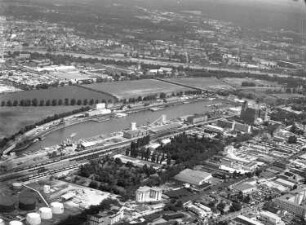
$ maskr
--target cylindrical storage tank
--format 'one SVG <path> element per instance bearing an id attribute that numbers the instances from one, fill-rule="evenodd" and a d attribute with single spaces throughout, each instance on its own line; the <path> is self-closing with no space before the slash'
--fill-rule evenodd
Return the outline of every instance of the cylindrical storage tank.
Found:
<path id="1" fill-rule="evenodd" d="M 50 185 L 44 185 L 43 189 L 44 193 L 47 193 L 45 194 L 50 193 L 50 189 L 51 189 Z"/>
<path id="2" fill-rule="evenodd" d="M 16 182 L 12 184 L 14 190 L 18 190 L 18 191 L 22 189 L 22 184 L 17 182 Z"/>
<path id="3" fill-rule="evenodd" d="M 42 220 L 47 220 L 52 219 L 52 212 L 51 208 L 45 207 L 43 207 L 39 209 L 39 212 Z"/>
<path id="4" fill-rule="evenodd" d="M 4 220 L 0 218 L 0 225 L 5 225 L 5 224 Z"/>
<path id="5" fill-rule="evenodd" d="M 11 225 L 23 225 L 23 223 L 19 221 L 12 221 L 8 224 Z"/>
<path id="6" fill-rule="evenodd" d="M 0 199 L 0 212 L 3 213 L 11 212 L 15 210 L 15 200 L 13 200 L 13 197 L 5 196 L 1 196 Z"/>
<path id="7" fill-rule="evenodd" d="M 19 199 L 19 209 L 21 210 L 28 211 L 35 210 L 36 206 L 36 200 L 35 198 L 23 197 Z"/>
<path id="8" fill-rule="evenodd" d="M 39 214 L 37 213 L 28 213 L 26 217 L 26 220 L 29 225 L 40 225 L 41 223 L 41 218 Z"/>
<path id="9" fill-rule="evenodd" d="M 60 214 L 64 213 L 64 205 L 62 203 L 58 202 L 52 202 L 51 205 L 52 213 L 55 214 Z"/>

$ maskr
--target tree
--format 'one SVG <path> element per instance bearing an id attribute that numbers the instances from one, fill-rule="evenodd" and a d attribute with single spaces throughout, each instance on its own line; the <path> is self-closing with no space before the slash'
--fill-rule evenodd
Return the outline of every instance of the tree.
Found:
<path id="1" fill-rule="evenodd" d="M 222 215 L 224 212 L 225 204 L 222 202 L 220 202 L 217 206 L 217 208 L 221 213 Z"/>
<path id="2" fill-rule="evenodd" d="M 18 105 L 18 101 L 16 100 L 14 100 L 13 105 L 13 106 L 17 106 Z"/>
<path id="3" fill-rule="evenodd" d="M 64 103 L 66 106 L 69 105 L 69 99 L 67 98 L 65 98 Z"/>
<path id="4" fill-rule="evenodd" d="M 76 100 L 75 99 L 71 99 L 70 104 L 70 105 L 74 106 L 76 104 Z"/>
<path id="5" fill-rule="evenodd" d="M 240 203 L 238 202 L 233 202 L 230 208 L 230 211 L 233 212 L 240 211 L 242 207 Z"/>
<path id="6" fill-rule="evenodd" d="M 156 153 L 154 151 L 151 157 L 151 162 L 155 162 L 156 157 Z"/>
<path id="7" fill-rule="evenodd" d="M 161 93 L 160 96 L 161 99 L 165 99 L 166 98 L 166 94 L 165 93 Z"/>
<path id="8" fill-rule="evenodd" d="M 244 202 L 248 204 L 249 202 L 250 204 L 251 199 L 250 195 L 247 195 L 243 200 Z"/>
<path id="9" fill-rule="evenodd" d="M 35 98 L 33 99 L 32 100 L 32 106 L 37 106 L 38 102 L 39 101 Z"/>
<path id="10" fill-rule="evenodd" d="M 44 100 L 42 100 L 44 99 L 40 100 L 39 106 L 44 106 Z"/>
<path id="11" fill-rule="evenodd" d="M 288 143 L 290 144 L 294 144 L 297 143 L 297 137 L 293 135 L 294 136 L 290 136 L 288 139 Z"/>
<path id="12" fill-rule="evenodd" d="M 11 105 L 12 107 L 12 103 L 9 99 L 6 104 L 6 105 L 10 107 Z"/>
<path id="13" fill-rule="evenodd" d="M 60 107 L 63 103 L 63 100 L 61 99 L 58 100 L 58 104 Z"/>
<path id="14" fill-rule="evenodd" d="M 48 106 L 50 106 L 50 100 L 47 100 L 45 105 Z"/>
<path id="15" fill-rule="evenodd" d="M 58 100 L 54 99 L 52 101 L 52 106 L 56 106 L 57 105 L 57 101 Z"/>
<path id="16" fill-rule="evenodd" d="M 82 103 L 83 102 L 79 99 L 77 102 L 77 105 L 81 105 Z"/>

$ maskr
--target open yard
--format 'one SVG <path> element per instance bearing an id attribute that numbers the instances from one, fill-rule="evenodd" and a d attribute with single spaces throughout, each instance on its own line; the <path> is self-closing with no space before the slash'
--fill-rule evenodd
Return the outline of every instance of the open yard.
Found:
<path id="1" fill-rule="evenodd" d="M 177 93 L 183 91 L 191 90 L 191 89 L 168 83 L 157 80 L 149 79 L 142 79 L 144 80 L 124 81 L 107 83 L 103 83 L 87 85 L 87 87 L 93 90 L 101 91 L 109 93 L 115 96 L 120 99 L 136 98 L 140 96 L 144 97 L 146 96 L 163 93 Z"/>
<path id="2" fill-rule="evenodd" d="M 15 133 L 27 125 L 29 125 L 39 121 L 49 116 L 60 113 L 72 111 L 76 109 L 80 108 L 80 106 L 72 106 L 62 107 L 56 106 L 58 107 L 0 107 L 0 138 L 6 137 Z"/>
<path id="3" fill-rule="evenodd" d="M 233 89 L 233 87 L 219 79 L 212 77 L 206 77 L 200 78 L 183 78 L 169 79 L 169 81 L 184 85 L 185 85 L 196 88 L 209 90 L 213 89 L 216 90 L 220 89 L 225 90 Z"/>

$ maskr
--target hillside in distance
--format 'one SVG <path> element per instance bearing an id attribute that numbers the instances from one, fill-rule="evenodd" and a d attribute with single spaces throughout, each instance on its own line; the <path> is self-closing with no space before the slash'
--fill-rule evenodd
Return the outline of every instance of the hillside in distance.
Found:
<path id="1" fill-rule="evenodd" d="M 35 19 L 46 19 L 55 22 L 61 22 L 70 21 L 79 22 L 96 19 L 96 23 L 102 21 L 110 24 L 114 23 L 124 25 L 147 26 L 150 24 L 143 24 L 143 21 L 139 22 L 135 17 L 139 12 L 138 7 L 146 8 L 150 10 L 157 10 L 177 12 L 197 10 L 204 16 L 214 19 L 232 22 L 243 27 L 254 29 L 264 29 L 269 28 L 275 30 L 285 29 L 301 33 L 303 29 L 306 30 L 306 7 L 303 0 L 56 0 L 52 1 L 46 0 L 0 0 L 1 6 L 6 15 L 14 15 L 21 18 L 25 17 Z M 53 10 L 62 12 L 60 17 L 55 13 L 49 13 Z"/>

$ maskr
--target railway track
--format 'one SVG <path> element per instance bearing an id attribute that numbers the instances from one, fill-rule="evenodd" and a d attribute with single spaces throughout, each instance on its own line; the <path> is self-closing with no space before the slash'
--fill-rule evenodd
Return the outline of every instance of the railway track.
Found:
<path id="1" fill-rule="evenodd" d="M 120 143 L 115 144 L 111 146 L 103 147 L 96 147 L 81 151 L 72 155 L 63 156 L 52 160 L 29 167 L 25 168 L 20 168 L 6 174 L 0 175 L 0 182 L 12 180 L 16 179 L 20 180 L 29 179 L 27 180 L 40 178 L 70 169 L 70 162 L 76 162 L 74 166 L 75 168 L 80 166 L 80 163 L 84 160 L 89 161 L 87 160 L 98 158 L 107 154 L 112 154 L 120 152 L 120 150 L 129 146 L 131 142 L 136 140 L 141 137 L 137 137 Z M 197 126 L 217 121 L 219 119 L 216 119 L 202 123 L 189 125 L 178 128 L 169 129 L 159 133 L 151 134 L 151 140 L 154 141 L 164 138 L 167 138 L 193 128 Z M 54 167 L 55 168 L 65 164 L 67 162 L 67 167 L 61 167 L 57 169 L 48 169 Z"/>

